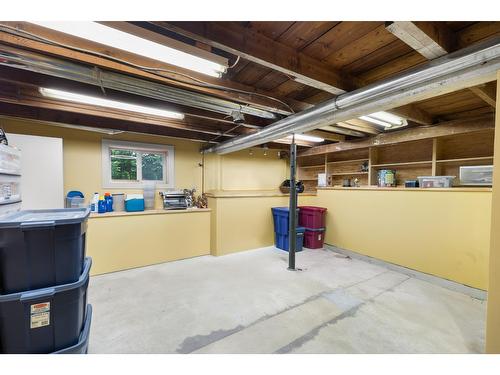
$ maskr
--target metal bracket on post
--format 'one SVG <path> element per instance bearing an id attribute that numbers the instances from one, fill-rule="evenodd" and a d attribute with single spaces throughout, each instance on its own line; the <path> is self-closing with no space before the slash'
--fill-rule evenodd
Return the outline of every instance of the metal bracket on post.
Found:
<path id="1" fill-rule="evenodd" d="M 295 265 L 296 239 L 297 215 L 297 200 L 296 177 L 296 152 L 297 150 L 295 140 L 295 134 L 292 137 L 292 142 L 290 146 L 290 189 L 289 212 L 289 263 L 288 270 L 294 271 L 296 270 Z"/>

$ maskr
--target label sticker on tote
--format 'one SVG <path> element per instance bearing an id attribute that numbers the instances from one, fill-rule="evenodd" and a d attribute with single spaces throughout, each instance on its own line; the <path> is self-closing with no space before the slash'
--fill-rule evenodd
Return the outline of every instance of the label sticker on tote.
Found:
<path id="1" fill-rule="evenodd" d="M 46 302 L 44 303 L 40 303 L 31 305 L 31 311 L 30 328 L 32 329 L 47 326 L 50 324 L 50 302 Z"/>

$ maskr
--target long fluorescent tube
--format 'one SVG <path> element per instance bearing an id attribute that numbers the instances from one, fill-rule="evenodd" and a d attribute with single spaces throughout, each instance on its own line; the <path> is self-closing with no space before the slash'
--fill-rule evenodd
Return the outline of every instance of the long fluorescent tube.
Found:
<path id="1" fill-rule="evenodd" d="M 323 142 L 324 140 L 323 138 L 312 136 L 301 134 L 295 134 L 295 140 L 300 142 L 301 141 L 311 142 L 316 143 Z M 292 142 L 293 136 L 294 135 L 291 135 L 277 140 L 274 142 L 280 143 L 284 143 L 288 144 Z"/>
<path id="2" fill-rule="evenodd" d="M 149 107 L 127 103 L 91 96 L 73 93 L 56 89 L 46 88 L 39 88 L 40 93 L 44 96 L 56 99 L 69 101 L 110 108 L 146 114 L 170 118 L 177 119 L 183 119 L 184 115 L 181 113 Z"/>
<path id="3" fill-rule="evenodd" d="M 308 135 L 300 134 L 295 134 L 295 139 L 304 141 L 317 143 L 322 142 L 325 140 L 322 138 Z M 292 139 L 293 137 L 293 135 L 291 135 L 286 138 Z"/>
<path id="4" fill-rule="evenodd" d="M 218 63 L 151 41 L 96 22 L 86 21 L 71 22 L 67 21 L 58 22 L 28 21 L 31 23 L 57 31 L 126 51 L 146 57 L 215 77 L 220 77 L 226 71 L 227 67 Z"/>
<path id="5" fill-rule="evenodd" d="M 403 118 L 384 111 L 382 111 L 359 117 L 359 119 L 387 128 L 404 126 L 408 125 L 407 120 Z"/>
<path id="6" fill-rule="evenodd" d="M 385 128 L 393 126 L 392 125 L 392 124 L 387 122 L 376 119 L 369 116 L 362 116 L 358 118 L 360 119 L 369 122 L 373 124 L 381 126 Z"/>
<path id="7" fill-rule="evenodd" d="M 383 111 L 379 112 L 378 112 L 367 115 L 371 118 L 377 119 L 391 124 L 396 126 L 400 126 L 407 125 L 407 121 L 403 118 L 388 112 Z"/>

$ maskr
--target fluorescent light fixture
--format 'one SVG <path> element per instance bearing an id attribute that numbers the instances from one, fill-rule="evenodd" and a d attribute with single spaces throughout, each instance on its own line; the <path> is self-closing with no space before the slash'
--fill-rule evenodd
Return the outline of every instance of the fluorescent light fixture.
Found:
<path id="1" fill-rule="evenodd" d="M 407 121 L 403 118 L 388 112 L 382 111 L 380 112 L 373 113 L 367 116 L 369 116 L 369 117 L 383 121 L 391 124 L 396 126 L 400 126 L 407 125 Z"/>
<path id="2" fill-rule="evenodd" d="M 304 141 L 317 143 L 322 142 L 325 140 L 322 138 L 308 135 L 300 134 L 295 134 L 295 139 Z M 291 135 L 286 138 L 292 139 L 293 137 L 293 135 Z"/>
<path id="3" fill-rule="evenodd" d="M 384 121 L 373 118 L 369 116 L 362 116 L 358 118 L 360 119 L 369 122 L 373 124 L 381 126 L 385 128 L 390 127 L 393 125 L 389 123 Z"/>
<path id="4" fill-rule="evenodd" d="M 181 113 L 149 107 L 127 103 L 91 96 L 73 93 L 56 89 L 46 88 L 39 88 L 40 93 L 44 96 L 56 99 L 104 107 L 152 115 L 176 119 L 183 119 L 184 115 Z"/>
<path id="5" fill-rule="evenodd" d="M 393 114 L 383 111 L 359 117 L 359 119 L 384 127 L 384 128 L 399 127 L 408 125 L 407 120 L 403 118 Z"/>
<path id="6" fill-rule="evenodd" d="M 303 142 L 310 142 L 317 143 L 322 142 L 325 140 L 323 138 L 312 136 L 301 134 L 295 134 L 295 139 L 299 145 Z M 279 143 L 289 144 L 292 142 L 293 136 L 294 135 L 290 135 L 284 138 L 280 138 L 274 142 Z"/>
<path id="7" fill-rule="evenodd" d="M 71 22 L 67 21 L 58 22 L 34 21 L 28 21 L 31 23 L 57 31 L 126 51 L 156 60 L 201 73 L 215 77 L 220 77 L 226 71 L 227 67 L 216 62 L 193 55 L 134 35 L 96 22 L 86 21 Z"/>

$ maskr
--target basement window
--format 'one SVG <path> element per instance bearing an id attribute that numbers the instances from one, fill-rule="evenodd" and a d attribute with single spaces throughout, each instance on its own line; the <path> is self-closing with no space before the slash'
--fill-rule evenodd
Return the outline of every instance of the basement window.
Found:
<path id="1" fill-rule="evenodd" d="M 145 183 L 156 183 L 157 188 L 174 188 L 174 147 L 169 145 L 165 145 L 119 141 L 102 139 L 102 183 L 104 188 L 142 188 Z"/>

